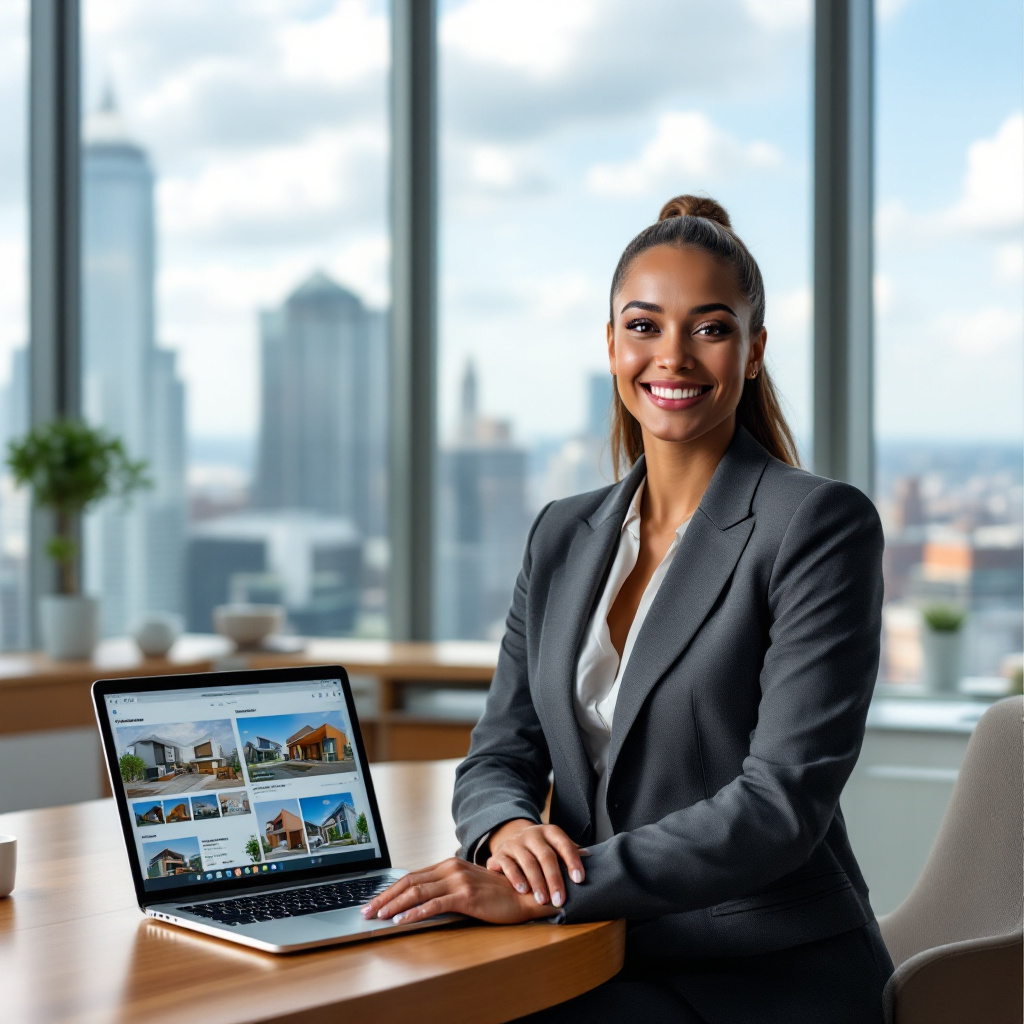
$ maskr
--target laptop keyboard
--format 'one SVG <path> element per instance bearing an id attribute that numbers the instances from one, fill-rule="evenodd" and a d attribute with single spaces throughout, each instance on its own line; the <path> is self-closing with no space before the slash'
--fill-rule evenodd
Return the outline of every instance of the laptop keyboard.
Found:
<path id="1" fill-rule="evenodd" d="M 360 906 L 393 884 L 394 879 L 389 876 L 378 876 L 305 888 L 242 897 L 220 901 L 179 907 L 179 910 L 226 925 L 249 924 Z"/>

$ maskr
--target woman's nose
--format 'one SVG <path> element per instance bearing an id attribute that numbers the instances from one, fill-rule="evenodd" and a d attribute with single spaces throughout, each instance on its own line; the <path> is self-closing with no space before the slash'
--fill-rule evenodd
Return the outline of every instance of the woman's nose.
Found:
<path id="1" fill-rule="evenodd" d="M 688 337 L 682 332 L 675 330 L 665 330 L 655 353 L 655 360 L 658 366 L 666 370 L 675 370 L 685 368 L 691 368 L 696 364 L 688 343 Z"/>

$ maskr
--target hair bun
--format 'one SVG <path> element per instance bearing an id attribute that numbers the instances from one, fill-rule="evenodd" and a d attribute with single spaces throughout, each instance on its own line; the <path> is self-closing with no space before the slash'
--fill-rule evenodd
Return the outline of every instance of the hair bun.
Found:
<path id="1" fill-rule="evenodd" d="M 686 194 L 672 198 L 663 206 L 658 217 L 658 222 L 675 217 L 690 216 L 701 217 L 716 222 L 725 227 L 731 229 L 731 223 L 728 213 L 719 203 L 709 197 L 703 197 Z"/>

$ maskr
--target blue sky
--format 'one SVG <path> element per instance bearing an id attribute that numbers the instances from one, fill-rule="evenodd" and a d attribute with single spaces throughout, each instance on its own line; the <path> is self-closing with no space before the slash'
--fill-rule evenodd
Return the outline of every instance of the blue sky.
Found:
<path id="1" fill-rule="evenodd" d="M 445 0 L 441 20 L 441 434 L 454 423 L 459 378 L 468 357 L 477 362 L 484 411 L 511 420 L 520 440 L 570 433 L 583 423 L 586 373 L 602 370 L 606 285 L 620 250 L 672 193 L 703 189 L 721 200 L 761 263 L 768 289 L 769 358 L 799 434 L 809 424 L 811 0 L 468 0 Z M 90 0 L 84 5 L 85 107 L 96 106 L 104 80 L 115 82 L 128 129 L 149 151 L 159 179 L 158 337 L 179 351 L 189 390 L 189 429 L 204 436 L 255 436 L 257 414 L 257 310 L 279 303 L 314 267 L 321 266 L 379 307 L 389 299 L 386 202 L 388 25 L 381 0 L 261 0 L 256 14 L 250 0 Z M 1021 6 L 1016 0 L 879 0 L 877 86 L 878 313 L 877 424 L 880 437 L 1020 438 L 1022 259 L 1020 197 L 1006 196 L 1002 222 L 965 206 L 975 152 L 985 182 L 985 160 L 1012 160 L 1021 103 Z M 6 376 L 9 349 L 25 338 L 24 101 L 26 2 L 15 0 L 0 7 L 0 130 L 13 142 L 0 157 L 0 381 Z"/>
<path id="2" fill-rule="evenodd" d="M 347 803 L 354 811 L 355 805 L 350 792 L 305 798 L 300 801 L 303 819 L 311 822 L 316 825 L 321 825 L 325 817 L 337 808 L 340 803 Z"/>

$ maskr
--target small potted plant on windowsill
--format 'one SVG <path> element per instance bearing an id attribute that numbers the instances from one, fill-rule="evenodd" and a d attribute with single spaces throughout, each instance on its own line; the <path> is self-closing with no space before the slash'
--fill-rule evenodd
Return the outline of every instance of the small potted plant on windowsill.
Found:
<path id="1" fill-rule="evenodd" d="M 922 609 L 923 626 L 922 635 L 924 682 L 927 689 L 937 693 L 954 694 L 958 690 L 961 672 L 963 639 L 962 628 L 967 614 L 963 608 L 949 604 L 931 604 Z"/>
<path id="2" fill-rule="evenodd" d="M 78 576 L 78 535 L 82 513 L 111 495 L 126 499 L 136 491 L 153 486 L 146 474 L 147 463 L 130 459 L 121 440 L 79 420 L 61 419 L 42 424 L 8 445 L 7 462 L 18 486 L 30 486 L 37 506 L 53 510 L 55 517 L 55 532 L 46 545 L 46 552 L 59 566 L 59 593 L 40 597 L 40 624 L 44 650 L 52 658 L 67 659 L 90 657 L 99 633 L 99 599 L 81 595 Z"/>

